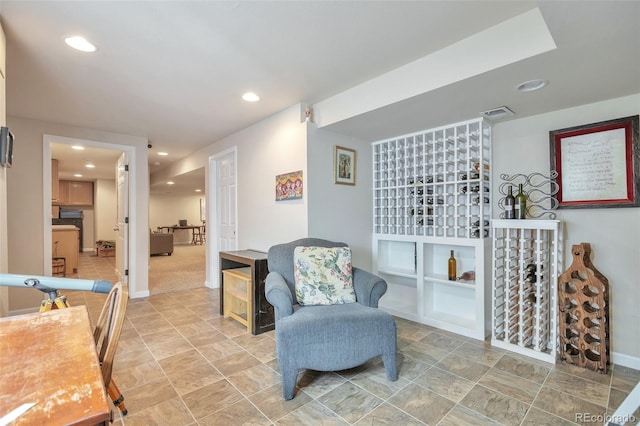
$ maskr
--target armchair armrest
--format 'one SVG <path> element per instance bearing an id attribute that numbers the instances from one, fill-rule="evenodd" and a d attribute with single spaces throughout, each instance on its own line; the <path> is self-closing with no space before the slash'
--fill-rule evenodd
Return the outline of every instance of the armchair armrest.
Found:
<path id="1" fill-rule="evenodd" d="M 265 281 L 265 297 L 270 304 L 274 306 L 275 312 L 275 320 L 277 321 L 292 314 L 293 312 L 293 296 L 282 275 L 276 272 L 269 272 Z"/>
<path id="2" fill-rule="evenodd" d="M 377 308 L 379 299 L 384 295 L 387 289 L 387 283 L 382 278 L 364 270 L 354 267 L 353 268 L 353 283 L 356 294 L 357 302 L 366 306 Z"/>

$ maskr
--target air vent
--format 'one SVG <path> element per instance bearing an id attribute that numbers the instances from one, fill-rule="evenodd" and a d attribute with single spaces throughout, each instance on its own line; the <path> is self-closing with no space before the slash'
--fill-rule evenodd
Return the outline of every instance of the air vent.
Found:
<path id="1" fill-rule="evenodd" d="M 497 120 L 516 115 L 515 113 L 506 106 L 502 106 L 500 107 L 485 111 L 480 113 L 484 118 L 491 120 Z"/>

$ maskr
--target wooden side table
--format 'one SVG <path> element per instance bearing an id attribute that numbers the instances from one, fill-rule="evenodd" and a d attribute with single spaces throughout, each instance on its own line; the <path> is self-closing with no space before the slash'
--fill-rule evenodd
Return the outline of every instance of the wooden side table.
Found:
<path id="1" fill-rule="evenodd" d="M 228 269 L 222 271 L 224 286 L 223 316 L 233 318 L 242 324 L 246 326 L 248 331 L 251 332 L 253 327 L 253 305 L 251 271 L 251 267 Z"/>
<path id="2" fill-rule="evenodd" d="M 220 314 L 224 316 L 226 276 L 226 271 L 242 268 L 248 268 L 251 286 L 251 305 L 250 314 L 252 318 L 250 328 L 251 333 L 255 335 L 275 329 L 275 319 L 274 308 L 266 299 L 264 290 L 266 277 L 268 273 L 267 260 L 267 254 L 256 250 L 238 250 L 236 251 L 223 251 L 219 253 L 220 259 Z"/>

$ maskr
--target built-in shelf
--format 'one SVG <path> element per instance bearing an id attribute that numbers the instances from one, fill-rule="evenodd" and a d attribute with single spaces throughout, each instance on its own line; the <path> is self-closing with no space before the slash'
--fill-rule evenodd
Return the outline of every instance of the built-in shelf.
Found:
<path id="1" fill-rule="evenodd" d="M 478 119 L 384 140 L 373 143 L 373 255 L 374 271 L 387 281 L 388 288 L 378 305 L 394 315 L 478 339 L 483 339 L 490 334 L 490 292 L 485 287 L 489 281 L 486 276 L 490 271 L 488 262 L 491 209 L 490 189 L 491 127 L 482 120 Z M 448 280 L 447 262 L 452 249 L 457 261 L 457 276 L 473 271 L 476 277 L 474 281 Z"/>

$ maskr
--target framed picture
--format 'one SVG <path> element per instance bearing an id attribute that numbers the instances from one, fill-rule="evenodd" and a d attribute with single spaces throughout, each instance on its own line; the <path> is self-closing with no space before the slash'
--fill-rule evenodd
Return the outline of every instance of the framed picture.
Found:
<path id="1" fill-rule="evenodd" d="M 277 175 L 275 183 L 276 201 L 299 199 L 303 197 L 303 173 L 302 170 L 293 172 Z"/>
<path id="2" fill-rule="evenodd" d="M 355 150 L 339 146 L 335 146 L 334 157 L 334 184 L 355 185 L 356 173 L 356 152 Z"/>
<path id="3" fill-rule="evenodd" d="M 559 208 L 640 207 L 640 179 L 639 115 L 551 131 L 549 132 L 551 161 L 551 170 L 557 171 L 556 183 L 559 189 L 557 195 Z"/>

